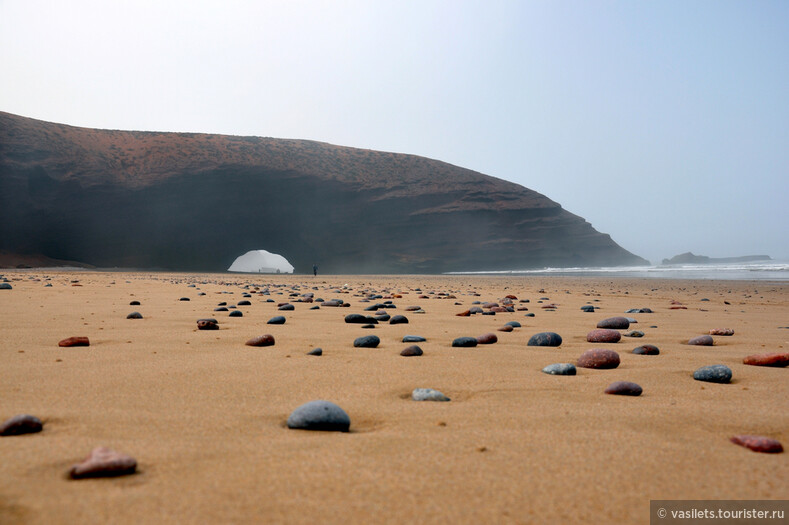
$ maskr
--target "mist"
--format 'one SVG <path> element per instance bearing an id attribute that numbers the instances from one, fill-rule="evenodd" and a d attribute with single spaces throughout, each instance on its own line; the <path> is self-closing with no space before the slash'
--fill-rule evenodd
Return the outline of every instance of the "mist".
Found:
<path id="1" fill-rule="evenodd" d="M 340 145 L 423 155 L 514 182 L 550 197 L 628 250 L 655 263 L 685 251 L 716 257 L 762 254 L 789 260 L 789 147 L 789 4 L 783 2 L 681 1 L 655 2 L 328 2 L 27 2 L 0 2 L 0 110 L 49 121 L 94 128 L 213 133 L 311 139 Z"/>

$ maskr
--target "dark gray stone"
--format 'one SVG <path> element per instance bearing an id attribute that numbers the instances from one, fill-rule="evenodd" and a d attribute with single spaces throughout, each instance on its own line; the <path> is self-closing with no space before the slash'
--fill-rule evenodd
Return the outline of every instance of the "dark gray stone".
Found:
<path id="1" fill-rule="evenodd" d="M 274 324 L 278 325 L 281 324 L 285 324 L 286 320 L 286 318 L 282 316 L 276 316 L 268 320 L 267 324 Z"/>
<path id="2" fill-rule="evenodd" d="M 135 311 L 127 315 L 126 319 L 141 319 L 144 317 L 140 313 Z"/>
<path id="3" fill-rule="evenodd" d="M 405 316 L 401 315 L 396 315 L 392 317 L 391 318 L 389 322 L 391 325 L 400 324 L 408 324 L 409 320 Z"/>
<path id="4" fill-rule="evenodd" d="M 694 372 L 693 376 L 694 380 L 717 383 L 729 383 L 732 378 L 732 370 L 725 365 L 719 364 L 717 365 L 712 365 L 699 368 Z"/>
<path id="5" fill-rule="evenodd" d="M 455 339 L 452 343 L 452 347 L 476 347 L 478 343 L 476 338 L 472 337 L 460 337 Z"/>
<path id="6" fill-rule="evenodd" d="M 312 350 L 306 355 L 321 356 L 323 352 L 322 349 L 323 348 L 316 348 Z"/>
<path id="7" fill-rule="evenodd" d="M 13 417 L 7 420 L 0 425 L 0 436 L 13 436 L 41 432 L 43 428 L 43 424 L 40 419 L 34 416 L 26 414 L 22 414 Z"/>
<path id="8" fill-rule="evenodd" d="M 615 317 L 607 318 L 602 320 L 597 324 L 597 328 L 614 329 L 629 329 L 630 322 L 627 318 L 619 316 L 621 317 Z"/>
<path id="9" fill-rule="evenodd" d="M 528 342 L 526 346 L 533 346 L 556 347 L 560 346 L 562 343 L 562 339 L 560 335 L 556 333 L 552 332 L 542 332 L 532 335 Z"/>
<path id="10" fill-rule="evenodd" d="M 347 413 L 337 405 L 331 402 L 322 400 L 315 400 L 300 406 L 291 413 L 287 421 L 288 428 L 293 429 L 325 431 L 333 431 L 348 432 L 350 425 L 350 419 Z"/>
<path id="11" fill-rule="evenodd" d="M 369 348 L 376 348 L 380 344 L 380 340 L 377 336 L 373 335 L 369 335 L 355 339 L 353 345 L 354 347 Z"/>

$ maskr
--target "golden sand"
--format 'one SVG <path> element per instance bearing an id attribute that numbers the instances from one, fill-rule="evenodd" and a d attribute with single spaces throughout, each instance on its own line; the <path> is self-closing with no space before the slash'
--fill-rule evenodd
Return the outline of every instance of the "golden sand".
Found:
<path id="1" fill-rule="evenodd" d="M 20 413 L 34 414 L 45 422 L 42 433 L 0 438 L 0 523 L 649 523 L 650 499 L 789 499 L 789 454 L 760 454 L 728 442 L 734 434 L 758 434 L 789 444 L 789 369 L 745 366 L 741 359 L 754 353 L 789 352 L 789 283 L 453 276 L 268 276 L 30 271 L 4 271 L 14 290 L 0 290 L 0 422 Z M 316 398 L 338 403 L 351 417 L 350 433 L 291 431 L 284 423 L 293 408 Z M 68 481 L 66 471 L 99 445 L 135 456 L 139 473 L 111 479 Z M 364 313 L 363 296 L 372 291 L 403 296 L 391 299 L 411 323 L 366 329 L 342 322 L 348 313 Z M 576 361 L 581 352 L 594 346 L 617 350 L 622 364 L 614 370 L 578 369 L 578 376 L 553 376 L 540 372 L 546 364 Z M 602 318 L 621 315 L 635 317 L 645 337 L 612 344 L 586 343 L 586 335 Z M 475 301 L 496 301 L 514 294 L 536 317 L 521 312 L 457 317 Z M 734 371 L 731 385 L 694 381 L 692 371 L 710 364 L 725 364 Z M 238 303 L 247 284 L 270 290 L 268 297 L 253 293 L 240 319 L 213 310 L 219 302 Z M 451 348 L 453 338 L 495 332 L 499 343 L 472 348 Z M 734 328 L 732 337 L 715 337 L 715 347 L 694 347 L 682 343 L 715 328 Z M 541 331 L 557 331 L 565 340 L 560 348 L 528 347 L 529 336 Z M 311 309 L 290 292 L 350 302 L 352 307 Z M 605 386 L 623 379 L 643 386 L 641 397 L 604 395 Z M 445 403 L 410 401 L 410 392 L 417 387 L 437 388 L 453 400 Z M 421 357 L 400 357 L 403 335 L 426 336 Z M 373 333 L 382 339 L 377 349 L 353 348 L 354 338 Z M 275 347 L 245 347 L 246 340 L 267 332 L 276 337 Z M 90 347 L 59 348 L 57 342 L 70 336 L 89 336 Z M 632 349 L 646 342 L 660 347 L 660 356 L 634 355 Z M 220 331 L 197 331 L 196 320 L 216 317 Z M 495 330 L 513 319 L 524 325 L 507 334 Z M 651 307 L 653 314 L 625 314 L 625 309 Z M 283 326 L 265 324 L 276 314 L 288 318 Z M 291 301 L 296 311 L 279 312 L 276 303 Z M 592 314 L 579 310 L 587 302 L 600 308 Z M 422 306 L 424 315 L 403 311 L 410 305 Z M 323 347 L 323 357 L 305 355 L 314 347 Z M 672 300 L 683 302 L 687 309 L 670 310 Z M 546 302 L 558 305 L 556 312 L 541 309 Z M 135 309 L 144 319 L 125 319 Z"/>

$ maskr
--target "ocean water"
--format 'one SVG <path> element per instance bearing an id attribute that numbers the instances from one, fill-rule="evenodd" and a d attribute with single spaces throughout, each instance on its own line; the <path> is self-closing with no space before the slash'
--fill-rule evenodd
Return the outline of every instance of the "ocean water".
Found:
<path id="1" fill-rule="evenodd" d="M 447 275 L 487 275 L 538 276 L 543 275 L 572 276 L 616 277 L 672 279 L 729 280 L 789 281 L 789 261 L 763 261 L 751 263 L 699 264 L 656 266 L 602 267 L 547 268 L 522 270 L 458 272 L 448 272 Z"/>

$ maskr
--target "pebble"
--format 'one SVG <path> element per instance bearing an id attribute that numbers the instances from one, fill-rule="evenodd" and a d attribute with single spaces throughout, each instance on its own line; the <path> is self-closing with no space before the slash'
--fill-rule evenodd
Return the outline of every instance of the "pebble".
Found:
<path id="1" fill-rule="evenodd" d="M 541 332 L 531 336 L 526 346 L 533 346 L 556 347 L 560 346 L 562 343 L 562 339 L 560 335 L 556 333 L 552 332 Z"/>
<path id="2" fill-rule="evenodd" d="M 730 336 L 734 335 L 734 331 L 733 329 L 725 328 L 719 328 L 715 329 L 711 329 L 709 332 L 710 335 L 725 336 Z"/>
<path id="3" fill-rule="evenodd" d="M 132 300 L 129 304 L 130 305 L 139 305 L 141 304 L 140 301 L 136 300 Z"/>
<path id="4" fill-rule="evenodd" d="M 542 370 L 542 372 L 553 375 L 576 375 L 577 371 L 575 365 L 568 363 L 557 363 L 546 366 Z"/>
<path id="5" fill-rule="evenodd" d="M 247 300 L 242 300 L 242 301 L 237 302 L 238 306 L 250 306 L 251 304 L 251 302 Z"/>
<path id="6" fill-rule="evenodd" d="M 585 305 L 580 307 L 581 311 L 592 313 L 594 312 L 595 308 L 593 305 Z"/>
<path id="7" fill-rule="evenodd" d="M 719 364 L 717 365 L 712 365 L 699 368 L 693 373 L 693 377 L 695 380 L 709 382 L 726 384 L 730 382 L 732 377 L 732 370 L 725 365 Z"/>
<path id="8" fill-rule="evenodd" d="M 243 312 L 239 310 L 235 310 L 230 312 L 229 317 L 243 317 Z"/>
<path id="9" fill-rule="evenodd" d="M 376 319 L 370 316 L 366 316 L 359 314 L 354 313 L 346 315 L 344 319 L 345 323 L 352 324 L 377 324 L 378 322 Z"/>
<path id="10" fill-rule="evenodd" d="M 197 326 L 199 330 L 217 330 L 219 329 L 217 320 L 212 318 L 201 319 L 197 320 Z"/>
<path id="11" fill-rule="evenodd" d="M 514 328 L 518 328 L 522 327 L 521 323 L 517 321 L 510 321 L 504 324 L 510 326 L 511 326 Z"/>
<path id="12" fill-rule="evenodd" d="M 84 336 L 73 336 L 59 341 L 58 346 L 61 347 L 86 346 L 90 346 L 89 338 Z"/>
<path id="13" fill-rule="evenodd" d="M 588 349 L 578 358 L 577 365 L 584 368 L 603 369 L 610 369 L 618 367 L 620 363 L 620 358 L 617 352 L 607 349 L 596 349 Z"/>
<path id="14" fill-rule="evenodd" d="M 405 316 L 401 315 L 396 315 L 392 317 L 391 318 L 389 322 L 391 325 L 400 324 L 408 324 L 409 320 Z"/>
<path id="15" fill-rule="evenodd" d="M 630 322 L 627 318 L 619 316 L 604 319 L 597 323 L 597 328 L 612 329 L 629 329 Z"/>
<path id="16" fill-rule="evenodd" d="M 768 353 L 764 354 L 757 354 L 748 356 L 743 359 L 743 363 L 747 365 L 777 367 L 785 367 L 789 366 L 789 353 Z"/>
<path id="17" fill-rule="evenodd" d="M 136 472 L 137 462 L 133 457 L 123 454 L 105 447 L 97 447 L 82 462 L 72 466 L 69 472 L 69 476 L 73 479 L 78 479 L 96 477 L 111 477 L 130 474 Z"/>
<path id="18" fill-rule="evenodd" d="M 363 336 L 355 339 L 353 345 L 354 347 L 369 348 L 376 348 L 380 343 L 380 338 L 374 335 L 369 335 L 367 336 Z"/>
<path id="19" fill-rule="evenodd" d="M 128 314 L 126 318 L 129 319 L 142 319 L 143 317 L 140 313 L 135 311 Z"/>
<path id="20" fill-rule="evenodd" d="M 228 311 L 228 308 L 224 306 L 222 306 L 220 307 L 214 308 L 213 312 L 223 312 Z"/>
<path id="21" fill-rule="evenodd" d="M 267 321 L 267 324 L 277 324 L 275 325 L 285 324 L 286 320 L 286 318 L 282 316 L 275 316 Z"/>
<path id="22" fill-rule="evenodd" d="M 643 391 L 642 387 L 635 383 L 626 381 L 618 381 L 610 384 L 604 391 L 607 394 L 633 396 L 640 396 Z"/>
<path id="23" fill-rule="evenodd" d="M 510 325 L 505 325 L 497 329 L 497 331 L 506 332 L 511 332 L 515 329 Z"/>
<path id="24" fill-rule="evenodd" d="M 293 429 L 325 431 L 333 431 L 348 432 L 350 425 L 350 419 L 347 413 L 337 405 L 331 402 L 322 400 L 315 400 L 302 405 L 295 409 L 288 418 L 287 423 L 288 428 Z"/>
<path id="25" fill-rule="evenodd" d="M 644 332 L 640 330 L 633 330 L 625 333 L 624 336 L 627 337 L 640 338 L 645 336 Z"/>
<path id="26" fill-rule="evenodd" d="M 278 310 L 283 311 L 291 311 L 295 310 L 295 306 L 291 304 L 288 303 L 278 307 Z"/>
<path id="27" fill-rule="evenodd" d="M 424 337 L 415 335 L 407 335 L 403 337 L 402 342 L 407 343 L 425 342 L 427 340 Z"/>
<path id="28" fill-rule="evenodd" d="M 756 452 L 769 453 L 779 453 L 783 452 L 783 445 L 777 440 L 762 436 L 748 435 L 738 435 L 730 438 L 731 442 L 749 449 Z"/>
<path id="29" fill-rule="evenodd" d="M 482 335 L 481 335 L 476 338 L 478 344 L 495 344 L 498 340 L 497 336 L 493 333 L 487 333 Z"/>
<path id="30" fill-rule="evenodd" d="M 415 388 L 412 393 L 412 400 L 417 401 L 438 401 L 442 402 L 449 401 L 451 399 L 441 392 L 437 390 L 428 388 Z"/>
<path id="31" fill-rule="evenodd" d="M 7 290 L 11 290 L 12 288 L 12 286 L 8 283 L 0 283 L 0 289 Z"/>
<path id="32" fill-rule="evenodd" d="M 417 345 L 411 345 L 406 348 L 400 352 L 400 356 L 419 356 L 423 355 L 422 349 Z"/>
<path id="33" fill-rule="evenodd" d="M 688 340 L 687 345 L 709 346 L 713 346 L 714 342 L 713 338 L 709 335 L 704 335 L 695 337 Z"/>
<path id="34" fill-rule="evenodd" d="M 452 343 L 452 347 L 476 347 L 478 343 L 476 338 L 472 337 L 461 337 L 454 339 Z"/>
<path id="35" fill-rule="evenodd" d="M 186 297 L 182 297 L 178 300 L 181 301 L 190 301 L 190 298 Z"/>
<path id="36" fill-rule="evenodd" d="M 316 348 L 307 353 L 307 355 L 317 356 L 321 356 L 323 352 L 322 348 Z"/>
<path id="37" fill-rule="evenodd" d="M 375 315 L 375 319 L 376 319 L 381 322 L 386 322 L 390 320 L 391 316 L 384 312 L 383 313 L 379 313 Z"/>
<path id="38" fill-rule="evenodd" d="M 619 342 L 621 338 L 621 335 L 619 331 L 611 329 L 595 329 L 587 334 L 587 342 L 592 342 L 615 343 Z"/>
<path id="39" fill-rule="evenodd" d="M 13 436 L 41 432 L 43 428 L 43 424 L 40 419 L 34 416 L 26 414 L 22 414 L 13 417 L 7 420 L 0 425 L 0 436 Z"/>
<path id="40" fill-rule="evenodd" d="M 632 352 L 633 354 L 644 355 L 659 355 L 659 349 L 655 346 L 650 344 L 646 344 L 635 348 Z"/>
<path id="41" fill-rule="evenodd" d="M 275 344 L 275 340 L 272 334 L 266 334 L 250 339 L 244 344 L 248 346 L 260 347 L 271 346 Z"/>

